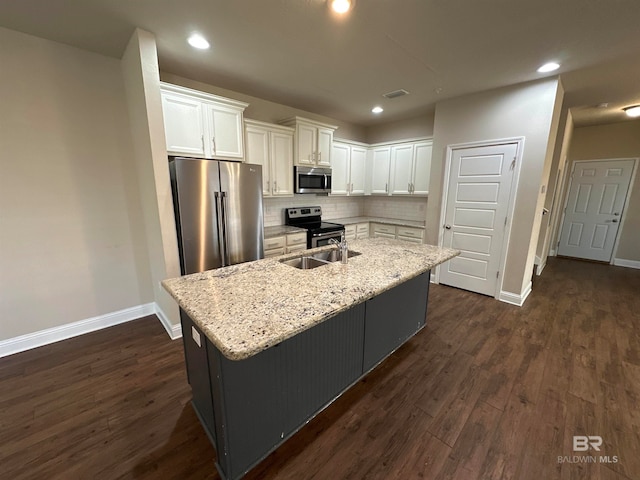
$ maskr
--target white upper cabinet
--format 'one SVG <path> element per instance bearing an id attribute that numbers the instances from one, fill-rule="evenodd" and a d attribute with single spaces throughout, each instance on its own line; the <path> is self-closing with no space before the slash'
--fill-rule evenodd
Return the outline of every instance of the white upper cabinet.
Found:
<path id="1" fill-rule="evenodd" d="M 208 137 L 211 143 L 211 156 L 215 158 L 226 158 L 243 159 L 244 155 L 243 148 L 242 128 L 243 120 L 243 111 L 235 108 L 217 104 L 205 103 L 205 109 L 206 113 L 205 117 L 208 122 Z"/>
<path id="2" fill-rule="evenodd" d="M 246 163 L 262 164 L 263 190 L 263 196 L 293 196 L 293 145 L 294 129 L 252 120 L 245 119 Z"/>
<path id="3" fill-rule="evenodd" d="M 413 173 L 413 160 L 414 148 L 413 144 L 395 145 L 391 147 L 391 195 L 407 195 L 411 193 L 411 184 Z"/>
<path id="4" fill-rule="evenodd" d="M 350 192 L 351 195 L 365 195 L 365 177 L 366 169 L 367 149 L 359 146 L 351 146 L 350 171 L 350 183 L 351 187 Z"/>
<path id="5" fill-rule="evenodd" d="M 414 157 L 413 190 L 413 195 L 428 195 L 429 189 L 430 175 L 432 156 L 432 141 L 427 142 L 422 142 L 414 144 Z"/>
<path id="6" fill-rule="evenodd" d="M 201 157 L 205 155 L 204 145 L 203 104 L 198 100 L 189 98 L 183 95 L 166 92 L 162 92 L 162 103 L 165 128 L 167 151 L 173 153 L 199 156 Z"/>
<path id="7" fill-rule="evenodd" d="M 331 166 L 331 157 L 333 141 L 333 133 L 337 127 L 330 125 L 324 124 L 300 117 L 294 117 L 280 122 L 281 124 L 295 128 L 294 149 L 294 162 L 296 165 L 317 166 L 322 166 L 327 167 Z"/>
<path id="8" fill-rule="evenodd" d="M 169 154 L 193 156 L 208 158 L 239 160 L 244 159 L 243 124 L 243 111 L 249 104 L 182 87 L 161 82 L 161 91 L 167 150 Z"/>
<path id="9" fill-rule="evenodd" d="M 382 147 L 375 147 L 371 149 L 371 194 L 378 194 L 389 195 L 389 180 L 390 172 L 391 150 L 390 146 L 384 146 Z"/>
<path id="10" fill-rule="evenodd" d="M 425 141 L 423 142 L 409 142 L 391 146 L 391 195 L 428 195 L 432 152 L 432 141 Z"/>
<path id="11" fill-rule="evenodd" d="M 364 195 L 365 191 L 365 170 L 367 154 L 367 150 L 363 146 L 341 141 L 334 141 L 331 157 L 332 161 L 332 195 Z"/>
<path id="12" fill-rule="evenodd" d="M 350 189 L 349 170 L 349 166 L 350 148 L 348 144 L 334 142 L 331 158 L 332 162 L 331 168 L 332 168 L 332 184 L 331 195 L 347 195 Z"/>

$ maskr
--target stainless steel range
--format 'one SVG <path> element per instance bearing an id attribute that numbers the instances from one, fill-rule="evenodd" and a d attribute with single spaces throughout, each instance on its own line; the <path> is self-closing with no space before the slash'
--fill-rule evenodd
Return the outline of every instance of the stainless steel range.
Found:
<path id="1" fill-rule="evenodd" d="M 322 212 L 320 206 L 312 207 L 295 207 L 285 209 L 285 221 L 286 225 L 294 226 L 307 229 L 307 248 L 311 248 L 328 245 L 331 238 L 335 238 L 339 242 L 344 231 L 344 225 L 322 221 L 321 216 Z"/>

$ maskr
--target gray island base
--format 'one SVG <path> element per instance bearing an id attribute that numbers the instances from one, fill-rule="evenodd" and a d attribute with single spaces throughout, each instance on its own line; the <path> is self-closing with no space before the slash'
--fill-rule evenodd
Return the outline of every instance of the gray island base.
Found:
<path id="1" fill-rule="evenodd" d="M 203 335 L 185 312 L 181 310 L 182 330 L 193 335 L 183 335 L 189 381 L 193 390 L 193 405 L 217 453 L 217 467 L 221 476 L 229 480 L 239 479 L 383 360 L 425 326 L 430 272 L 428 271 L 362 303 L 357 305 L 285 341 L 244 360 L 229 360 Z M 200 335 L 201 348 L 194 339 L 193 330 Z"/>
<path id="2" fill-rule="evenodd" d="M 350 250 L 360 254 L 349 259 L 348 264 L 333 263 L 309 270 L 301 270 L 282 263 L 301 253 L 246 263 L 163 281 L 163 286 L 179 304 L 188 377 L 193 393 L 193 406 L 217 453 L 217 469 L 226 480 L 239 479 L 410 338 L 425 326 L 431 268 L 459 254 L 457 250 L 379 238 L 350 242 Z M 304 253 L 310 254 L 333 247 L 322 247 Z"/>

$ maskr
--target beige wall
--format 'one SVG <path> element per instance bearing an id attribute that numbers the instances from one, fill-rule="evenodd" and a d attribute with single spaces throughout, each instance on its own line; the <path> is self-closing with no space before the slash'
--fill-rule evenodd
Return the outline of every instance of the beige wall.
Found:
<path id="1" fill-rule="evenodd" d="M 0 341 L 150 302 L 153 298 L 148 275 L 148 261 L 141 224 L 141 208 L 134 179 L 131 137 L 119 61 L 28 35 L 0 28 L 0 144 L 2 172 L 0 180 Z"/>
<path id="2" fill-rule="evenodd" d="M 562 91 L 557 77 L 544 80 L 517 85 L 461 97 L 441 102 L 436 105 L 434 132 L 434 143 L 429 200 L 427 207 L 427 243 L 438 243 L 441 201 L 443 188 L 446 147 L 453 144 L 518 137 L 525 137 L 523 155 L 511 232 L 507 253 L 507 265 L 503 277 L 503 291 L 520 295 L 531 280 L 541 214 L 538 207 L 545 198 L 540 192 L 541 186 L 546 183 L 545 172 L 545 163 L 551 152 L 549 140 L 553 125 L 557 125 L 560 112 L 558 105 L 562 100 Z M 553 136 L 551 144 L 556 140 Z"/>
<path id="3" fill-rule="evenodd" d="M 180 272 L 176 230 L 166 148 L 160 89 L 160 82 L 155 38 L 151 33 L 138 29 L 133 34 L 122 58 L 122 72 L 125 84 L 133 138 L 133 152 L 132 159 L 136 166 L 139 191 L 144 214 L 144 223 L 146 234 L 146 245 L 149 252 L 151 283 L 156 304 L 160 311 L 158 312 L 166 328 L 172 329 L 180 323 L 177 304 L 159 283 L 164 279 L 180 276 Z"/>
<path id="4" fill-rule="evenodd" d="M 430 113 L 421 115 L 417 117 L 378 125 L 371 126 L 367 128 L 367 143 L 371 144 L 392 141 L 424 137 L 432 137 L 434 129 L 434 117 L 435 111 Z"/>
<path id="5" fill-rule="evenodd" d="M 364 127 L 308 112 L 248 95 L 182 77 L 166 72 L 161 72 L 161 81 L 182 86 L 249 103 L 248 107 L 244 112 L 244 117 L 252 119 L 272 123 L 277 123 L 281 120 L 295 116 L 299 116 L 325 123 L 338 126 L 334 136 L 342 139 L 366 142 L 367 138 L 366 128 Z"/>
<path id="6" fill-rule="evenodd" d="M 577 160 L 611 159 L 618 158 L 640 158 L 640 120 L 631 120 L 624 122 L 606 125 L 575 128 L 569 152 L 569 172 L 572 167 L 572 163 Z M 640 173 L 636 172 L 635 180 L 632 187 L 632 194 L 628 204 L 625 209 L 626 213 L 623 227 L 619 234 L 619 243 L 615 258 L 627 260 L 640 261 Z M 640 169 L 639 164 L 636 169 Z"/>

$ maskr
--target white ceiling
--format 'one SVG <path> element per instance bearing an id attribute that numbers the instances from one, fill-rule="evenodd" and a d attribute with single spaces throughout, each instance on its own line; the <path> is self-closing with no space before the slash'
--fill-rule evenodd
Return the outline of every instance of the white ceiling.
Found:
<path id="1" fill-rule="evenodd" d="M 572 108 L 577 125 L 608 123 L 625 120 L 620 107 L 640 103 L 640 0 L 360 0 L 347 18 L 338 19 L 330 14 L 324 0 L 7 0 L 0 2 L 0 24 L 5 27 L 119 58 L 136 26 L 156 34 L 161 70 L 356 124 L 369 125 L 416 116 L 432 110 L 435 103 L 446 98 L 541 78 L 535 68 L 552 59 L 563 65 L 559 71 L 566 91 L 565 103 Z M 196 30 L 209 39 L 212 49 L 197 52 L 186 44 L 186 36 Z M 380 95 L 401 88 L 408 90 L 411 94 L 391 101 Z M 369 110 L 377 103 L 385 108 L 384 114 L 375 117 Z M 597 109 L 595 105 L 609 102 L 609 109 Z"/>

